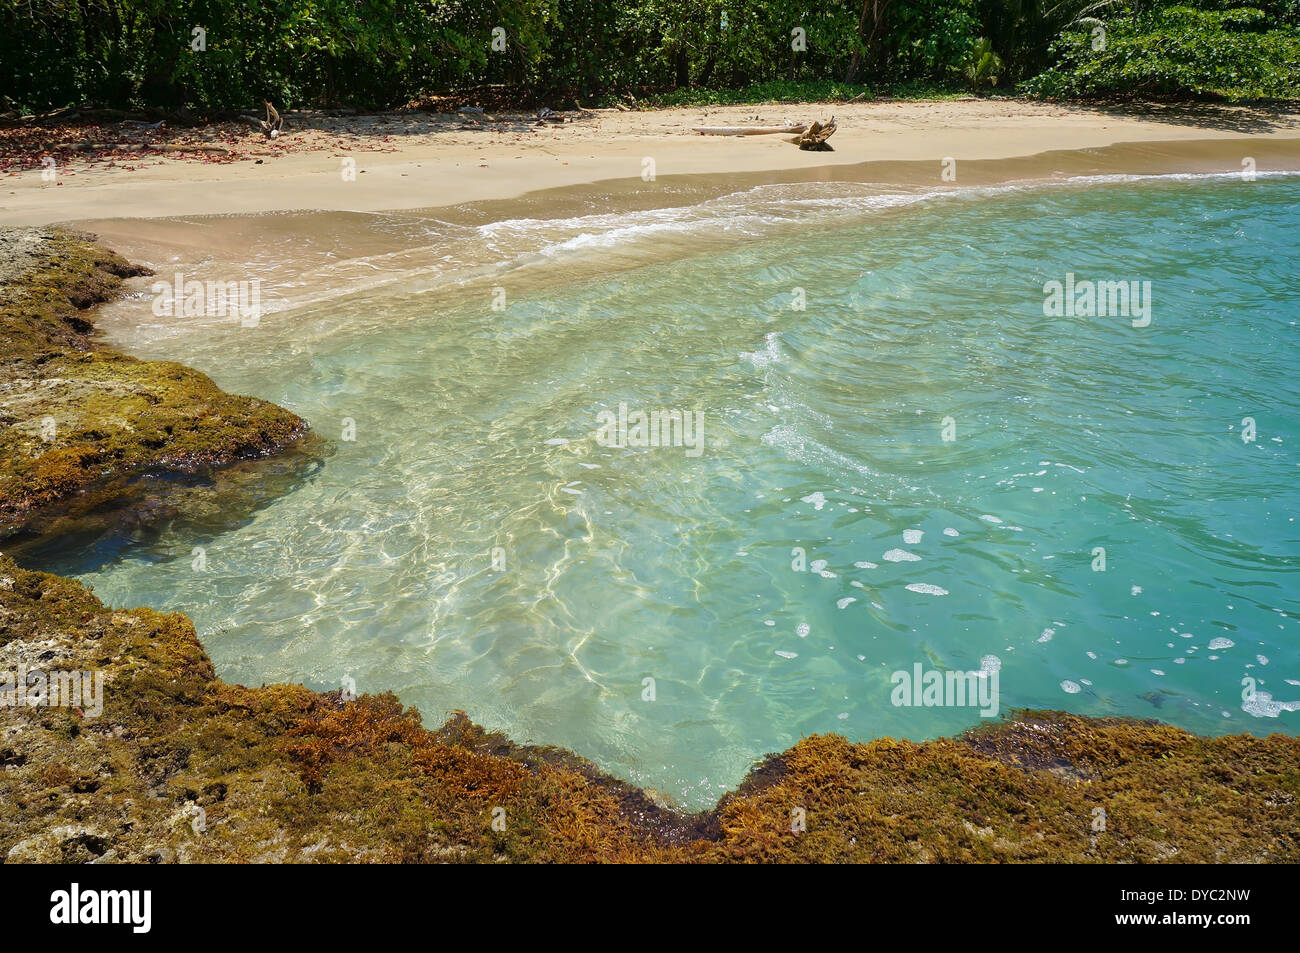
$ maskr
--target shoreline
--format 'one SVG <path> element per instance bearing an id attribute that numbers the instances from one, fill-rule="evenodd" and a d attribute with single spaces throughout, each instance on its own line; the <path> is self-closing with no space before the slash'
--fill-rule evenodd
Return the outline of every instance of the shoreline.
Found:
<path id="1" fill-rule="evenodd" d="M 165 275 L 221 281 L 263 279 L 264 328 L 279 334 L 291 333 L 296 319 L 318 303 L 341 296 L 382 295 L 390 281 L 418 279 L 420 289 L 453 295 L 473 295 L 506 278 L 517 294 L 526 284 L 612 273 L 749 240 L 753 228 L 726 228 L 726 207 L 709 203 L 757 189 L 774 189 L 770 217 L 755 226 L 763 230 L 800 228 L 800 185 L 839 186 L 848 209 L 856 203 L 865 211 L 878 195 L 884 201 L 874 214 L 896 215 L 916 201 L 942 201 L 967 195 L 1020 193 L 1042 188 L 1096 188 L 1133 181 L 1152 184 L 1202 176 L 1241 177 L 1243 189 L 1252 186 L 1243 174 L 1242 155 L 1248 153 L 1259 182 L 1271 176 L 1300 174 L 1300 137 L 1119 144 L 1090 150 L 1055 150 L 1017 158 L 961 162 L 955 183 L 940 181 L 941 165 L 930 162 L 868 162 L 801 170 L 679 176 L 661 186 L 628 179 L 538 190 L 517 198 L 393 212 L 295 211 L 154 218 L 98 218 L 81 220 L 73 227 L 96 234 L 127 257 Z M 108 341 L 128 352 L 184 361 L 184 345 L 158 348 L 140 332 L 161 320 L 124 306 L 110 306 L 99 321 Z M 664 240 L 615 241 L 603 255 L 550 257 L 589 240 L 610 241 L 625 223 L 633 230 L 667 229 Z M 169 333 L 183 333 L 188 323 L 163 317 Z M 131 282 L 135 294 L 147 294 L 148 283 Z"/>
<path id="2" fill-rule="evenodd" d="M 1244 156 L 1253 156 L 1262 172 L 1283 159 L 1300 169 L 1300 109 L 1245 107 L 1135 107 L 1123 110 L 1011 100 L 937 101 L 852 104 L 795 104 L 667 109 L 644 112 L 594 111 L 562 126 L 535 128 L 522 113 L 487 118 L 467 128 L 456 117 L 391 114 L 361 117 L 334 126 L 296 130 L 263 158 L 214 164 L 148 156 L 109 168 L 78 160 L 59 166 L 56 183 L 44 183 L 37 168 L 0 179 L 0 224 L 23 225 L 281 212 L 443 210 L 473 205 L 500 213 L 512 206 L 563 205 L 581 193 L 618 197 L 644 208 L 672 199 L 675 188 L 708 192 L 746 182 L 869 181 L 900 185 L 946 184 L 941 163 L 955 159 L 956 185 L 984 185 L 1015 178 L 1035 179 L 1060 175 L 1059 163 L 1086 170 L 1091 152 L 1102 157 L 1090 166 L 1107 172 L 1184 171 L 1187 166 L 1240 172 Z M 784 117 L 827 118 L 834 112 L 841 122 L 832 153 L 802 152 L 779 135 L 711 138 L 690 132 L 691 125 L 779 122 Z M 342 163 L 355 160 L 355 179 L 343 181 Z"/>

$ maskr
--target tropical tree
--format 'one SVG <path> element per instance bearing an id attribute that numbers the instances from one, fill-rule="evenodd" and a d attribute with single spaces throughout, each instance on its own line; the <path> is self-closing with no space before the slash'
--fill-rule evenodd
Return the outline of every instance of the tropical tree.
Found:
<path id="1" fill-rule="evenodd" d="M 990 40 L 985 37 L 980 37 L 973 43 L 964 68 L 964 72 L 974 92 L 978 93 L 984 84 L 996 85 L 1003 70 L 1003 62 L 993 50 Z"/>

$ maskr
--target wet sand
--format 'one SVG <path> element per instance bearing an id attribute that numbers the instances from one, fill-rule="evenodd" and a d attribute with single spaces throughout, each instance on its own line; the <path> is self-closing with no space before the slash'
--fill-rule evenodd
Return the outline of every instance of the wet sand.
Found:
<path id="1" fill-rule="evenodd" d="M 528 117 L 497 117 L 465 130 L 456 117 L 356 117 L 324 129 L 297 130 L 294 150 L 273 157 L 216 165 L 163 158 L 128 171 L 98 167 L 67 176 L 62 186 L 39 185 L 39 172 L 12 179 L 0 205 L 0 222 L 67 222 L 89 230 L 129 259 L 167 276 L 223 281 L 260 278 L 269 326 L 319 301 L 404 280 L 404 288 L 474 295 L 500 280 L 502 262 L 525 263 L 531 250 L 618 225 L 629 213 L 691 207 L 759 186 L 809 182 L 840 183 L 861 192 L 931 192 L 1019 183 L 1065 182 L 1076 177 L 1212 173 L 1300 171 L 1300 115 L 1242 107 L 1148 107 L 1123 113 L 1009 100 L 954 101 L 599 112 L 560 127 L 532 130 Z M 719 227 L 692 244 L 664 238 L 510 271 L 511 288 L 521 292 L 524 282 L 578 280 L 583 269 L 607 273 L 746 238 L 744 232 Z M 703 138 L 688 131 L 695 125 L 773 121 L 838 113 L 835 153 L 802 152 L 779 136 Z M 100 309 L 98 324 L 112 341 L 132 353 L 149 354 L 154 346 L 147 300 L 113 302 Z M 356 152 L 357 181 L 342 182 L 339 146 L 369 136 L 392 152 Z M 654 180 L 642 178 L 642 159 L 655 158 Z M 147 296 L 149 281 L 135 278 L 127 288 Z M 193 320 L 161 319 L 179 332 Z M 492 223 L 511 223 L 519 228 L 475 228 Z"/>
<path id="2" fill-rule="evenodd" d="M 503 261 L 542 266 L 512 269 L 508 283 L 518 292 L 526 281 L 572 281 L 593 270 L 604 274 L 747 238 L 744 230 L 704 229 L 692 241 L 667 232 L 660 239 L 611 247 L 599 255 L 530 262 L 528 252 L 584 235 L 598 235 L 621 223 L 643 227 L 648 220 L 633 213 L 680 208 L 679 222 L 693 217 L 700 203 L 757 187 L 804 182 L 842 183 L 854 193 L 927 193 L 1015 184 L 1060 183 L 1100 176 L 1241 173 L 1244 158 L 1252 159 L 1258 172 L 1300 171 L 1300 137 L 1237 137 L 1222 139 L 1125 143 L 1088 149 L 1054 150 L 1018 157 L 957 161 L 955 182 L 942 180 L 943 164 L 932 160 L 889 160 L 727 174 L 701 173 L 643 182 L 638 176 L 536 191 L 520 197 L 381 213 L 358 211 L 288 211 L 257 215 L 189 215 L 166 218 L 90 218 L 76 222 L 130 259 L 162 274 L 225 281 L 256 277 L 264 280 L 263 299 L 269 313 L 289 312 L 340 294 L 355 294 L 402 279 L 406 288 L 439 289 L 443 294 L 482 293 L 481 285 L 499 283 Z M 102 307 L 98 325 L 127 350 L 149 345 L 132 337 L 137 324 L 155 322 L 141 302 L 119 302 Z M 143 294 L 150 282 L 136 278 L 127 285 Z M 516 227 L 478 229 L 490 223 L 511 223 Z M 163 319 L 181 327 L 193 320 Z"/>
<path id="3" fill-rule="evenodd" d="M 60 169 L 60 184 L 42 182 L 38 169 L 8 177 L 0 191 L 0 225 L 292 211 L 371 211 L 442 208 L 525 199 L 523 214 L 562 214 L 574 188 L 644 208 L 691 200 L 691 196 L 768 181 L 817 180 L 879 181 L 895 185 L 948 184 L 959 186 L 1067 173 L 1122 172 L 1240 170 L 1243 158 L 1253 157 L 1262 171 L 1279 162 L 1295 168 L 1300 149 L 1300 111 L 1207 105 L 1133 107 L 1121 110 L 1010 100 L 951 100 L 842 104 L 780 104 L 627 112 L 589 111 L 560 126 L 535 126 L 526 114 L 490 116 L 468 121 L 456 117 L 394 114 L 325 121 L 289 132 L 290 151 L 261 159 L 219 164 L 149 157 L 110 169 L 69 163 Z M 831 153 L 801 152 L 782 136 L 704 137 L 691 132 L 692 125 L 768 124 L 839 116 Z M 475 214 L 511 217 L 519 206 L 488 205 Z M 956 180 L 942 179 L 944 159 L 955 160 Z M 343 181 L 346 159 L 355 160 L 356 180 Z M 1126 149 L 1089 158 L 1122 142 Z"/>

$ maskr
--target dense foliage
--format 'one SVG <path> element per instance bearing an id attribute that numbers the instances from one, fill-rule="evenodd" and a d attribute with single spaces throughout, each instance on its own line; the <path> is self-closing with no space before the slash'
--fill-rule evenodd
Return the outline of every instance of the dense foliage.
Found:
<path id="1" fill-rule="evenodd" d="M 1058 63 L 1026 84 L 1027 91 L 1050 96 L 1084 96 L 1122 93 L 1143 96 L 1178 94 L 1228 94 L 1240 98 L 1294 97 L 1300 82 L 1300 29 L 1283 26 L 1283 19 L 1257 8 L 1197 9 L 1185 5 L 1132 12 L 1106 23 L 1103 48 L 1098 49 L 1089 24 L 1069 29 L 1052 45 Z"/>
<path id="2" fill-rule="evenodd" d="M 74 103 L 214 110 L 253 107 L 265 96 L 282 105 L 390 106 L 448 92 L 494 88 L 517 100 L 663 96 L 678 91 L 838 84 L 855 91 L 923 87 L 940 90 L 1016 89 L 1052 96 L 1217 94 L 1233 98 L 1300 95 L 1300 0 L 1267 0 L 1259 7 L 1237 8 L 1234 0 L 1196 0 L 1180 5 L 1147 0 L 547 0 L 0 0 L 0 90 L 5 108 L 40 109 Z"/>

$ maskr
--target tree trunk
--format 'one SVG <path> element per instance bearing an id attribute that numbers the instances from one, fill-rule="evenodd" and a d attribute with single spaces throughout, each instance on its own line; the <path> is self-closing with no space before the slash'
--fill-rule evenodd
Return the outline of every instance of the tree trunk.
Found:
<path id="1" fill-rule="evenodd" d="M 868 59 L 871 64 L 875 59 L 874 53 L 878 45 L 878 40 L 886 11 L 891 0 L 863 0 L 857 31 L 858 43 L 855 48 L 844 82 L 853 83 L 862 64 L 862 53 L 864 46 L 869 54 Z M 866 32 L 869 21 L 871 26 L 870 33 Z"/>

